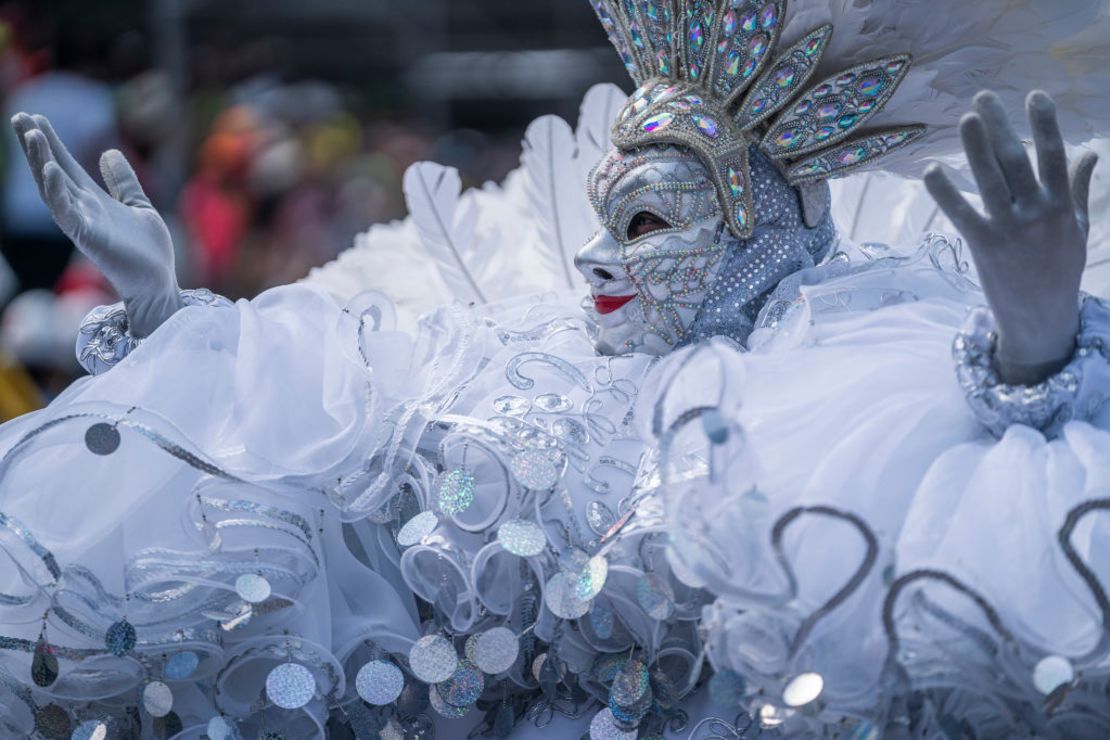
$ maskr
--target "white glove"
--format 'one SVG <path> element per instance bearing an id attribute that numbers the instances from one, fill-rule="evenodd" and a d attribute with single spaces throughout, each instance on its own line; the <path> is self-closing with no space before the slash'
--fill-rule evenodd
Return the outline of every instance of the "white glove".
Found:
<path id="1" fill-rule="evenodd" d="M 114 150 L 104 153 L 100 161 L 101 172 L 110 193 L 105 193 L 68 152 L 45 117 L 20 113 L 11 120 L 42 197 L 60 228 L 103 273 L 124 301 L 131 334 L 137 338 L 148 336 L 182 306 L 174 266 L 173 244 L 167 227 L 145 194 L 133 170 L 121 152 Z"/>
<path id="2" fill-rule="evenodd" d="M 1070 178 L 1065 148 L 1051 98 L 1045 92 L 1033 92 L 1026 101 L 1038 158 L 1039 181 L 998 97 L 985 91 L 975 98 L 975 112 L 966 115 L 961 123 L 962 141 L 986 208 L 986 216 L 978 214 L 936 164 L 926 172 L 925 182 L 934 199 L 967 240 L 998 329 L 997 368 L 1003 382 L 1013 385 L 1036 385 L 1065 366 L 1072 357 L 1079 328 L 1079 287 L 1087 257 L 1089 184 L 1098 157 L 1092 153 L 1080 158 Z"/>

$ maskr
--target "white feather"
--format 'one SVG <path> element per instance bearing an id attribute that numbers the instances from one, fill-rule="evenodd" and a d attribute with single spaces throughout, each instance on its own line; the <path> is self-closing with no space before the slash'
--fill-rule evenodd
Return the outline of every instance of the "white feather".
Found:
<path id="1" fill-rule="evenodd" d="M 409 167 L 404 176 L 403 188 L 411 216 L 425 248 L 435 264 L 443 280 L 455 298 L 467 302 L 486 303 L 487 299 L 473 272 L 472 265 L 468 258 L 473 246 L 478 213 L 472 199 L 460 203 L 461 183 L 457 170 L 428 162 L 418 162 Z"/>

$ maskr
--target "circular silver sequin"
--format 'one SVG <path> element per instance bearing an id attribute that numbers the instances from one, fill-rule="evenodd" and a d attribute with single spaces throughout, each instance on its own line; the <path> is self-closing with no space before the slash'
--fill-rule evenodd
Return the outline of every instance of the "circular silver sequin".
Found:
<path id="1" fill-rule="evenodd" d="M 590 726 L 590 740 L 636 740 L 637 731 L 624 731 L 618 727 L 610 709 L 604 708 L 592 720 Z"/>
<path id="2" fill-rule="evenodd" d="M 363 700 L 370 704 L 377 706 L 386 706 L 396 701 L 404 688 L 404 675 L 398 667 L 387 661 L 376 660 L 367 663 L 359 671 L 356 677 L 356 691 Z"/>
<path id="3" fill-rule="evenodd" d="M 237 740 L 241 737 L 236 726 L 229 720 L 220 716 L 211 718 L 206 727 L 206 733 L 210 740 Z"/>
<path id="4" fill-rule="evenodd" d="M 36 710 L 35 715 L 35 731 L 45 740 L 67 740 L 71 735 L 74 726 L 66 710 L 56 704 L 49 704 Z"/>
<path id="5" fill-rule="evenodd" d="M 135 629 L 125 618 L 112 624 L 107 631 L 105 641 L 106 647 L 111 654 L 117 657 L 122 657 L 134 649 L 137 641 L 137 635 Z"/>
<path id="6" fill-rule="evenodd" d="M 602 591 L 607 580 L 609 570 L 607 559 L 601 555 L 589 559 L 585 565 L 579 570 L 575 580 L 575 594 L 579 600 L 590 602 Z"/>
<path id="7" fill-rule="evenodd" d="M 267 600 L 272 592 L 272 588 L 267 579 L 260 575 L 248 573 L 241 575 L 236 579 L 235 586 L 236 593 L 245 601 L 252 604 L 258 604 Z"/>
<path id="8" fill-rule="evenodd" d="M 467 471 L 459 469 L 446 473 L 442 479 L 438 491 L 438 506 L 441 512 L 449 516 L 457 515 L 466 511 L 474 503 L 475 485 L 475 477 Z"/>
<path id="9" fill-rule="evenodd" d="M 285 663 L 274 668 L 266 678 L 266 696 L 276 705 L 284 709 L 298 709 L 308 704 L 312 699 L 316 691 L 316 681 L 309 669 L 302 665 L 295 663 Z"/>
<path id="10" fill-rule="evenodd" d="M 1043 694 L 1048 695 L 1052 693 L 1062 686 L 1072 683 L 1075 679 L 1075 671 L 1073 665 L 1068 659 L 1061 656 L 1048 656 L 1037 663 L 1033 672 L 1033 682 L 1036 689 Z"/>
<path id="11" fill-rule="evenodd" d="M 105 423 L 97 423 L 88 428 L 85 435 L 85 443 L 88 449 L 95 454 L 103 456 L 112 454 L 119 448 L 121 440 L 119 432 L 113 425 Z"/>
<path id="12" fill-rule="evenodd" d="M 499 542 L 506 551 L 521 557 L 530 557 L 538 555 L 543 552 L 547 544 L 547 538 L 540 526 L 534 522 L 520 519 L 515 519 L 503 523 L 498 529 L 497 537 Z"/>
<path id="13" fill-rule="evenodd" d="M 496 675 L 509 670 L 515 663 L 519 655 L 519 641 L 516 635 L 510 629 L 503 627 L 496 627 L 477 636 L 474 648 L 474 661 L 483 672 L 492 675 Z"/>
<path id="14" fill-rule="evenodd" d="M 538 654 L 533 661 L 531 669 L 533 677 L 540 682 L 543 668 L 549 657 L 547 652 Z M 564 663 L 557 660 L 555 664 L 557 668 L 559 681 L 566 676 L 566 667 Z"/>
<path id="15" fill-rule="evenodd" d="M 565 572 L 559 572 L 547 581 L 544 591 L 544 603 L 555 616 L 564 619 L 576 619 L 583 616 L 589 611 L 590 603 L 578 597 L 576 578 Z"/>
<path id="16" fill-rule="evenodd" d="M 674 596 L 672 587 L 666 579 L 655 573 L 646 573 L 637 581 L 637 601 L 647 615 L 658 621 L 663 621 L 669 618 L 674 610 Z"/>
<path id="17" fill-rule="evenodd" d="M 471 708 L 470 706 L 457 707 L 446 702 L 440 695 L 435 686 L 430 686 L 428 694 L 429 703 L 436 712 L 447 719 L 460 719 L 466 716 L 469 712 Z"/>
<path id="18" fill-rule="evenodd" d="M 554 487 L 559 479 L 558 471 L 547 452 L 532 449 L 519 452 L 513 457 L 510 463 L 510 469 L 514 477 L 522 486 L 534 490 L 546 490 Z"/>
<path id="19" fill-rule="evenodd" d="M 409 653 L 409 661 L 411 670 L 416 677 L 425 683 L 434 684 L 448 680 L 454 673 L 459 664 L 458 657 L 454 647 L 447 639 L 438 635 L 426 635 L 415 642 Z"/>
<path id="20" fill-rule="evenodd" d="M 820 674 L 810 672 L 801 674 L 797 676 L 789 682 L 783 692 L 783 702 L 788 707 L 796 708 L 805 706 L 816 700 L 822 693 L 824 686 L 824 681 Z"/>
<path id="21" fill-rule="evenodd" d="M 411 518 L 402 528 L 397 535 L 397 541 L 400 546 L 407 547 L 417 544 L 437 528 L 439 521 L 434 512 L 425 511 Z"/>
<path id="22" fill-rule="evenodd" d="M 436 690 L 441 698 L 450 705 L 461 708 L 471 706 L 476 703 L 485 687 L 484 675 L 478 667 L 473 664 L 462 662 L 448 680 L 436 685 Z"/>
<path id="23" fill-rule="evenodd" d="M 614 678 L 609 694 L 609 707 L 615 719 L 623 723 L 637 723 L 650 707 L 651 697 L 651 689 L 649 671 L 642 661 L 630 660 L 620 667 Z"/>
<path id="24" fill-rule="evenodd" d="M 163 673 L 166 678 L 173 681 L 178 681 L 187 680 L 193 673 L 199 665 L 199 658 L 196 653 L 189 651 L 184 651 L 168 657 L 163 669 Z"/>
<path id="25" fill-rule="evenodd" d="M 759 717 L 762 728 L 769 729 L 778 727 L 784 723 L 789 716 L 788 711 L 771 704 L 765 704 L 760 708 Z"/>
<path id="26" fill-rule="evenodd" d="M 145 685 L 142 696 L 143 706 L 150 715 L 157 718 L 164 717 L 169 714 L 173 707 L 173 694 L 169 686 L 160 681 L 153 681 Z"/>
<path id="27" fill-rule="evenodd" d="M 105 722 L 97 720 L 91 720 L 83 722 L 75 728 L 71 736 L 71 740 L 107 740 L 108 736 L 108 726 Z"/>

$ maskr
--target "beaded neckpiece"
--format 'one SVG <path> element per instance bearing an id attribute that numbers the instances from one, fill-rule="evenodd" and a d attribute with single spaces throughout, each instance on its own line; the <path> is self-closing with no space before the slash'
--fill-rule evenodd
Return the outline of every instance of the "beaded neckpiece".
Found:
<path id="1" fill-rule="evenodd" d="M 734 235 L 745 240 L 752 235 L 755 224 L 749 149 L 755 146 L 778 166 L 792 186 L 845 175 L 914 140 L 926 130 L 921 124 L 866 132 L 862 128 L 890 99 L 911 67 L 909 54 L 890 55 L 851 67 L 806 88 L 821 61 L 833 31 L 831 24 L 819 27 L 788 48 L 777 50 L 787 0 L 590 0 L 637 87 L 614 124 L 613 143 L 622 151 L 652 144 L 675 144 L 687 147 L 703 161 L 714 182 L 726 221 Z"/>

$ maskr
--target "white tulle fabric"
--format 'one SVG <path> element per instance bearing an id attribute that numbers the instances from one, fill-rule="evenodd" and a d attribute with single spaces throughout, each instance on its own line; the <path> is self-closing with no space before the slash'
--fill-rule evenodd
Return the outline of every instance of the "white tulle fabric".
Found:
<path id="1" fill-rule="evenodd" d="M 1093 595 L 1069 564 L 1056 538 L 1071 509 L 1106 494 L 1110 463 L 1110 417 L 1070 423 L 1058 439 L 1050 440 L 1031 428 L 1016 426 L 996 441 L 975 421 L 953 376 L 949 348 L 969 305 L 983 301 L 977 290 L 951 271 L 938 271 L 924 253 L 915 260 L 876 262 L 862 272 L 829 265 L 782 286 L 766 311 L 784 311 L 775 324 L 754 334 L 747 354 L 717 343 L 669 357 L 641 398 L 638 419 L 645 433 L 656 435 L 687 409 L 719 405 L 732 427 L 728 443 L 714 448 L 699 424 L 689 425 L 670 442 L 674 483 L 664 487 L 675 572 L 691 585 L 705 586 L 719 598 L 704 616 L 709 655 L 716 669 L 738 671 L 776 712 L 790 716 L 783 729 L 808 738 L 839 716 L 875 716 L 890 645 L 882 622 L 884 601 L 894 578 L 922 569 L 950 574 L 985 598 L 1020 645 L 1017 655 L 997 661 L 964 633 L 930 616 L 921 595 L 981 631 L 995 644 L 1003 642 L 971 599 L 936 581 L 913 583 L 894 604 L 895 628 L 912 649 L 898 653 L 915 686 L 958 686 L 986 709 L 963 714 L 982 733 L 1017 722 L 996 699 L 1010 691 L 1038 702 L 1030 683 L 1034 664 L 1045 656 L 1058 655 L 1083 663 L 1096 675 L 1106 667 L 1106 655 L 1089 656 L 1105 629 Z M 878 555 L 848 599 L 812 624 L 807 638 L 795 644 L 800 627 L 854 577 L 866 558 L 865 537 L 848 523 L 811 511 L 783 530 L 783 554 L 797 580 L 793 584 L 771 543 L 775 522 L 796 507 L 830 507 L 859 517 L 876 537 Z M 1104 584 L 1110 575 L 1105 543 L 1110 521 L 1092 514 L 1072 539 L 1077 552 Z M 787 680 L 809 671 L 825 678 L 820 712 L 792 714 L 781 701 Z M 1102 707 L 1102 721 L 1075 725 L 1070 736 L 1096 738 L 1110 719 Z M 710 460 L 711 476 L 683 476 L 682 459 Z M 993 675 L 1001 664 L 1012 673 L 1003 679 Z"/>

